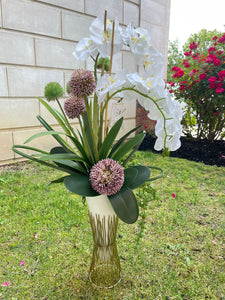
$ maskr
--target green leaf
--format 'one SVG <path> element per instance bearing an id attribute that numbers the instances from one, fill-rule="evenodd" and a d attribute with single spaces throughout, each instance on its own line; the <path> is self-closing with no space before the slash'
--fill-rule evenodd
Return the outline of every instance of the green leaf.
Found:
<path id="1" fill-rule="evenodd" d="M 118 140 L 112 148 L 111 153 L 110 151 L 109 157 L 112 157 L 113 153 L 122 145 L 129 135 L 136 131 L 136 130 L 142 125 L 138 126 L 134 128 L 128 132 Z"/>
<path id="2" fill-rule="evenodd" d="M 82 115 L 82 116 L 84 124 L 83 123 L 83 128 L 84 132 L 83 133 L 83 137 L 85 145 L 88 149 L 88 151 L 92 158 L 93 163 L 95 163 L 99 160 L 98 157 L 98 153 L 97 149 L 96 144 L 97 141 L 94 141 L 93 135 L 93 131 L 91 125 L 87 112 Z"/>
<path id="3" fill-rule="evenodd" d="M 155 177 L 151 178 L 150 178 L 146 181 L 153 181 L 158 179 L 164 176 L 164 172 L 161 168 L 157 167 L 149 166 L 150 169 L 155 169 L 161 171 L 161 174 Z"/>
<path id="4" fill-rule="evenodd" d="M 142 142 L 142 141 L 141 139 L 140 143 L 137 144 L 125 159 L 125 161 L 124 159 L 121 165 L 124 166 L 128 163 L 131 158 L 139 148 L 139 147 Z"/>
<path id="5" fill-rule="evenodd" d="M 76 154 L 72 153 L 58 153 L 54 154 L 45 154 L 40 156 L 39 159 L 41 159 L 43 161 L 50 160 L 54 161 L 71 160 L 71 161 L 74 160 L 79 160 Z M 80 159 L 80 160 L 84 160 L 82 159 Z"/>
<path id="6" fill-rule="evenodd" d="M 128 188 L 124 190 L 120 190 L 117 194 L 110 196 L 109 195 L 109 199 L 115 212 L 120 219 L 124 222 L 128 224 L 132 224 L 132 223 L 136 222 L 137 219 L 139 214 L 139 211 L 136 199 L 131 189 Z"/>
<path id="7" fill-rule="evenodd" d="M 92 164 L 89 158 L 88 157 L 87 153 L 86 153 L 85 149 L 79 141 L 80 140 L 78 140 L 72 136 L 69 136 L 69 137 L 73 142 L 77 149 L 80 153 L 86 163 L 90 166 L 92 165 Z"/>
<path id="8" fill-rule="evenodd" d="M 60 170 L 62 171 L 70 174 L 74 174 L 76 172 L 74 171 L 69 171 L 68 168 L 66 168 L 60 167 L 50 163 L 46 162 L 34 157 L 35 156 L 29 155 L 18 150 L 18 148 L 30 150 L 35 151 L 42 153 L 46 153 L 45 152 L 39 149 L 34 148 L 32 147 L 20 145 L 14 145 L 12 148 L 13 151 L 18 154 L 24 157 L 39 163 L 46 166 L 50 167 L 54 169 Z"/>
<path id="9" fill-rule="evenodd" d="M 72 149 L 70 145 L 61 137 L 58 135 L 53 135 L 55 134 L 51 135 L 54 137 L 59 144 L 63 147 L 66 152 L 71 152 L 71 148 Z M 37 118 L 41 124 L 45 127 L 47 131 L 54 131 L 52 127 L 39 115 L 38 114 Z"/>
<path id="10" fill-rule="evenodd" d="M 54 109 L 44 100 L 38 97 L 37 98 L 46 108 L 52 115 L 57 121 L 58 123 L 66 133 L 66 134 L 70 134 L 70 132 L 67 127 L 66 127 L 64 122 L 56 112 L 55 109 Z"/>
<path id="11" fill-rule="evenodd" d="M 149 168 L 145 166 L 134 166 L 130 168 L 133 169 L 131 168 L 135 169 L 136 170 L 138 174 L 137 175 L 134 181 L 129 186 L 130 189 L 134 189 L 138 187 L 148 180 L 149 176 L 150 178 L 150 173 L 151 173 Z"/>
<path id="12" fill-rule="evenodd" d="M 54 131 L 41 132 L 34 135 L 27 139 L 24 143 L 25 144 L 26 144 L 39 137 L 50 135 L 55 135 L 64 134 L 66 133 L 59 132 L 52 130 Z"/>
<path id="13" fill-rule="evenodd" d="M 113 126 L 110 130 L 103 142 L 100 149 L 99 158 L 100 160 L 103 159 L 107 158 L 107 156 L 112 146 L 119 131 L 122 125 L 123 119 L 124 118 L 120 118 Z"/>
<path id="14" fill-rule="evenodd" d="M 48 183 L 47 185 L 59 183 L 62 183 L 64 180 L 66 176 L 62 176 L 64 177 L 61 177 Z"/>
<path id="15" fill-rule="evenodd" d="M 78 160 L 77 158 L 75 159 L 79 161 L 64 160 L 58 159 L 54 159 L 54 163 L 55 161 L 57 165 L 65 167 L 69 167 L 69 170 L 75 170 L 84 174 L 87 174 L 87 171 L 85 166 L 82 162 L 78 162 L 80 161 L 80 157 Z M 63 147 L 55 147 L 51 149 L 50 153 L 51 155 L 59 153 L 66 153 Z"/>
<path id="16" fill-rule="evenodd" d="M 121 160 L 123 156 L 124 156 L 130 151 L 138 144 L 142 141 L 145 135 L 145 133 L 139 133 L 134 137 L 129 140 L 124 144 L 113 154 L 112 159 L 116 160 L 117 161 Z"/>
<path id="17" fill-rule="evenodd" d="M 89 179 L 89 176 L 87 176 L 79 174 L 74 174 L 72 175 L 66 176 L 64 180 L 64 184 L 67 189 L 73 193 L 83 196 L 95 196 L 99 195 L 97 192 L 92 189 L 91 183 Z"/>
<path id="18" fill-rule="evenodd" d="M 132 167 L 125 169 L 124 170 L 124 185 L 123 183 L 122 189 L 125 188 L 129 187 L 133 182 L 136 178 L 138 174 L 138 170 Z"/>

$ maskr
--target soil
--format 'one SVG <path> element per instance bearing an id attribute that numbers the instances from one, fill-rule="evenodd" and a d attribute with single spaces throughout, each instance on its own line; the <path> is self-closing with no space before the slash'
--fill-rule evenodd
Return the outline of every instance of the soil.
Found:
<path id="1" fill-rule="evenodd" d="M 218 140 L 214 141 L 202 140 L 198 141 L 193 139 L 190 139 L 185 137 L 181 137 L 181 147 L 176 151 L 169 152 L 171 157 L 176 157 L 185 159 L 198 162 L 201 162 L 207 165 L 215 165 L 219 167 L 221 166 L 225 167 L 225 140 Z M 154 150 L 154 146 L 156 138 L 151 135 L 147 134 L 143 141 L 138 150 L 144 151 L 149 150 L 155 153 L 160 153 Z"/>

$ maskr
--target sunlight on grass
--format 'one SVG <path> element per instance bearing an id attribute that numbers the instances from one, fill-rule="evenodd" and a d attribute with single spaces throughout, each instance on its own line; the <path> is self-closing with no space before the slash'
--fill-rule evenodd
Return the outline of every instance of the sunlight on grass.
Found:
<path id="1" fill-rule="evenodd" d="M 156 181 L 151 184 L 157 191 L 156 199 L 149 203 L 148 216 L 146 220 L 146 235 L 138 247 L 135 243 L 135 239 L 138 225 L 127 225 L 119 221 L 117 241 L 123 275 L 121 283 L 111 290 L 97 290 L 90 283 L 87 276 L 90 264 L 93 244 L 91 230 L 88 219 L 87 206 L 83 204 L 81 198 L 68 192 L 63 185 L 54 185 L 46 186 L 48 182 L 61 176 L 60 172 L 50 170 L 42 166 L 32 163 L 23 163 L 1 169 L 0 180 L 0 299 L 138 299 L 225 299 L 224 245 L 225 223 L 224 215 L 225 199 L 224 174 L 225 169 L 221 167 L 209 166 L 180 159 L 161 156 L 150 152 L 137 153 L 138 163 L 146 165 L 162 167 L 165 172 L 165 177 Z M 154 171 L 152 175 L 156 176 L 158 171 Z M 6 282 L 10 283 L 3 286 Z M 23 260 L 24 264 L 20 265 Z"/>

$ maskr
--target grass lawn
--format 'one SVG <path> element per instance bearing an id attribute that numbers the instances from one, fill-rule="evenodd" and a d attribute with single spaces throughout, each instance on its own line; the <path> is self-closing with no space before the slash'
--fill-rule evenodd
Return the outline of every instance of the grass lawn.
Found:
<path id="1" fill-rule="evenodd" d="M 157 190 L 156 199 L 149 202 L 145 227 L 145 236 L 139 245 L 136 243 L 138 224 L 129 225 L 119 222 L 117 242 L 122 268 L 122 280 L 114 289 L 104 290 L 94 288 L 88 280 L 88 272 L 90 264 L 93 244 L 86 206 L 82 203 L 81 198 L 72 194 L 61 185 L 46 185 L 49 181 L 60 177 L 61 173 L 33 163 L 24 163 L 1 169 L 0 178 L 0 299 L 14 300 L 33 299 L 125 299 L 163 299 L 167 300 L 190 299 L 225 299 L 225 256 L 224 252 L 225 220 L 224 216 L 225 200 L 225 168 L 205 165 L 181 159 L 161 156 L 150 152 L 137 153 L 138 161 L 142 164 L 156 166 L 163 168 L 165 172 L 165 177 L 153 182 L 152 186 Z M 1 286 L 6 282 L 10 282 L 9 286 Z"/>

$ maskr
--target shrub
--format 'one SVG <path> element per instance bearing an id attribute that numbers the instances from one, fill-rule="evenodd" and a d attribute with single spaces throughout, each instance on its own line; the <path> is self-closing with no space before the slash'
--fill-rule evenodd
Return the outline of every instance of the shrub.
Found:
<path id="1" fill-rule="evenodd" d="M 211 141 L 223 137 L 224 133 L 225 117 L 225 55 L 224 51 L 225 45 L 225 33 L 220 36 L 214 36 L 207 47 L 207 53 L 204 51 L 199 42 L 192 41 L 189 46 L 189 50 L 184 52 L 185 58 L 182 63 L 182 67 L 175 66 L 171 69 L 174 74 L 172 80 L 168 84 L 170 93 L 174 94 L 175 98 L 180 99 L 186 103 L 183 121 L 184 129 L 184 133 L 189 136 L 199 139 L 207 139 Z"/>

